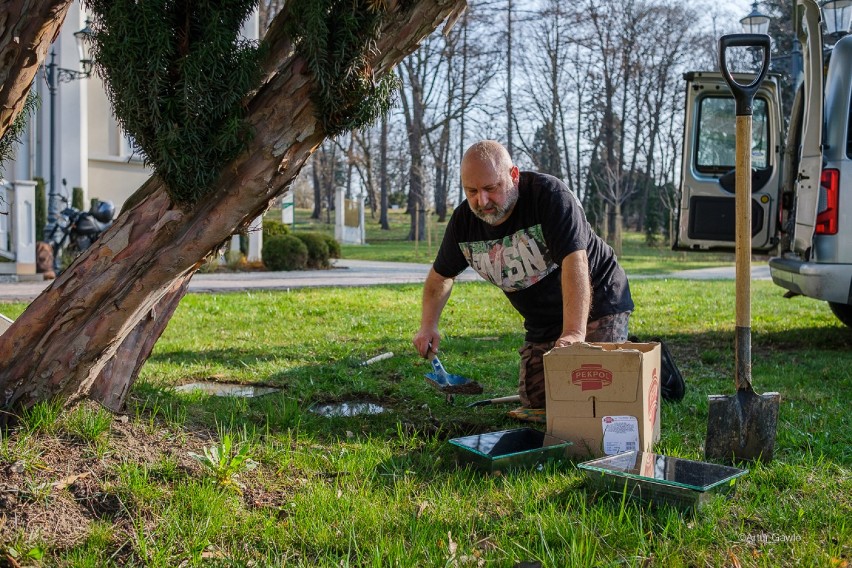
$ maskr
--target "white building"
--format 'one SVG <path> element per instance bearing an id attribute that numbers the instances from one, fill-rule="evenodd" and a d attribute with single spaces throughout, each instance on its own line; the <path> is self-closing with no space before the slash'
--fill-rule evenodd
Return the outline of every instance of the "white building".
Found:
<path id="1" fill-rule="evenodd" d="M 41 99 L 40 107 L 30 120 L 15 158 L 4 165 L 4 177 L 10 181 L 43 178 L 47 184 L 46 193 L 54 192 L 67 198 L 70 203 L 74 186 L 82 188 L 86 206 L 90 199 L 111 200 L 119 212 L 124 201 L 150 177 L 152 170 L 144 166 L 142 159 L 133 153 L 128 137 L 122 132 L 115 119 L 101 79 L 94 72 L 90 77 L 63 82 L 58 81 L 55 95 L 51 96 L 44 67 L 38 72 L 34 86 Z M 79 0 L 75 0 L 69 9 L 60 34 L 48 52 L 45 65 L 51 63 L 51 54 L 55 52 L 55 62 L 59 68 L 74 71 L 81 71 L 80 55 L 74 33 L 85 27 L 87 16 Z M 256 11 L 243 26 L 244 37 L 255 39 L 259 37 L 258 20 Z M 51 170 L 51 107 L 54 103 L 55 164 L 54 168 L 55 188 L 50 188 Z M 259 244 L 253 243 L 256 250 L 259 257 Z"/>

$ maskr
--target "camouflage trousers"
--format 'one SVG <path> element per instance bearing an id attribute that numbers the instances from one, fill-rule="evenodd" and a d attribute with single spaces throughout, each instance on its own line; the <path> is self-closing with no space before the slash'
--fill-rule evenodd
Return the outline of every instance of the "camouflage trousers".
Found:
<path id="1" fill-rule="evenodd" d="M 545 408 L 545 383 L 543 367 L 543 355 L 555 346 L 555 341 L 550 342 L 525 342 L 519 351 L 521 356 L 519 378 L 519 393 L 523 406 L 530 408 Z M 630 312 L 623 312 L 603 317 L 587 323 L 586 342 L 620 343 L 627 341 L 628 333 L 628 323 Z"/>

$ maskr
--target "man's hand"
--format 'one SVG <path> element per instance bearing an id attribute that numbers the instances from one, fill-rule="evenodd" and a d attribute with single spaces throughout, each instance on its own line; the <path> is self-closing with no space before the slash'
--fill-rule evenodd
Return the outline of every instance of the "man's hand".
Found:
<path id="1" fill-rule="evenodd" d="M 454 280 L 440 275 L 432 268 L 429 273 L 424 284 L 422 304 L 422 311 L 420 328 L 413 338 L 413 344 L 422 358 L 429 358 L 430 344 L 432 353 L 437 353 L 441 338 L 438 328 L 439 319 L 442 311 L 451 293 Z"/>
<path id="2" fill-rule="evenodd" d="M 439 348 L 440 340 L 440 334 L 436 328 L 430 329 L 425 329 L 421 328 L 413 338 L 413 344 L 422 358 L 429 358 L 429 353 L 437 353 Z"/>
<path id="3" fill-rule="evenodd" d="M 571 334 L 560 337 L 555 343 L 555 347 L 562 347 L 570 345 L 574 343 L 581 342 L 585 342 L 585 337 L 577 334 Z"/>

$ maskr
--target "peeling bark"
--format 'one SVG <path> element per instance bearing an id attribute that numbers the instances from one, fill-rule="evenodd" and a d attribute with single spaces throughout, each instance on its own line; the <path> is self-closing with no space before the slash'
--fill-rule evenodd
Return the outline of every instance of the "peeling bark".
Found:
<path id="1" fill-rule="evenodd" d="M 183 210 L 172 203 L 156 175 L 139 189 L 134 204 L 118 217 L 112 227 L 44 292 L 31 305 L 0 338 L 0 407 L 7 409 L 27 408 L 41 400 L 56 398 L 72 403 L 88 395 L 93 383 L 139 324 L 179 280 L 188 279 L 212 250 L 267 209 L 274 198 L 284 192 L 325 137 L 310 101 L 312 82 L 303 61 L 292 53 L 289 39 L 280 32 L 283 20 L 278 16 L 268 32 L 270 59 L 263 64 L 268 77 L 248 105 L 254 135 L 245 153 L 223 168 L 211 195 L 203 202 Z M 386 25 L 374 51 L 372 66 L 377 76 L 388 72 L 442 22 L 464 9 L 465 0 L 420 0 L 404 14 L 399 13 Z M 157 317 L 165 318 L 162 308 Z"/>
<path id="2" fill-rule="evenodd" d="M 131 387 L 138 377 L 141 368 L 150 355 L 156 342 L 161 336 L 180 301 L 187 292 L 190 279 L 188 275 L 174 281 L 171 287 L 157 304 L 137 325 L 125 339 L 113 357 L 107 362 L 94 382 L 88 397 L 114 412 L 119 412 L 124 406 Z"/>

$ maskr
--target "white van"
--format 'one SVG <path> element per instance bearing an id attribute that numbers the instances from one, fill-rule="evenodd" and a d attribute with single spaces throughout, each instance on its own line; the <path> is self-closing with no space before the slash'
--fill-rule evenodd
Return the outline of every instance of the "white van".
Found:
<path id="1" fill-rule="evenodd" d="M 852 35 L 839 39 L 830 53 L 828 66 L 824 68 L 822 36 L 816 3 L 811 0 L 798 0 L 798 5 L 807 7 L 802 28 L 810 32 L 803 40 L 804 76 L 794 101 L 785 138 L 778 76 L 769 74 L 754 97 L 752 137 L 752 250 L 772 255 L 769 265 L 773 282 L 788 290 L 788 295 L 801 295 L 828 302 L 834 314 L 847 326 L 852 326 L 852 123 Z M 679 219 L 675 248 L 681 250 L 734 250 L 734 202 L 735 112 L 734 99 L 720 72 L 693 72 L 685 74 L 687 92 Z M 741 84 L 749 83 L 749 75 L 734 75 Z"/>

